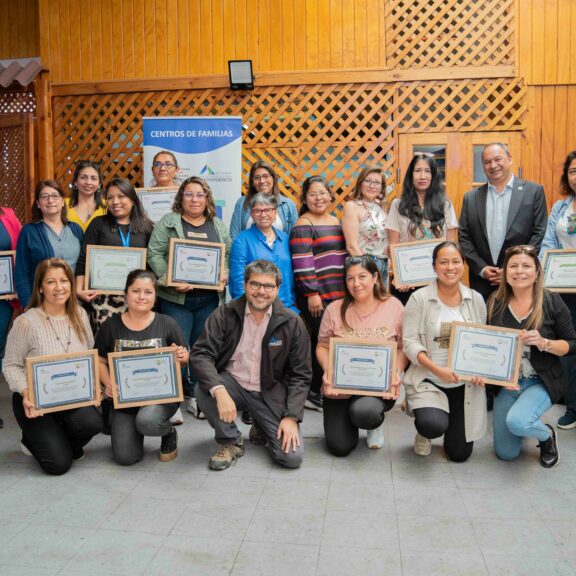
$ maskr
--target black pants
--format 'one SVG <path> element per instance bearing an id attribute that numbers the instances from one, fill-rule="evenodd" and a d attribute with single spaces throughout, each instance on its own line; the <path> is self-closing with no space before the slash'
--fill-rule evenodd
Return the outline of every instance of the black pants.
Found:
<path id="1" fill-rule="evenodd" d="M 359 429 L 373 430 L 383 423 L 386 412 L 394 406 L 396 400 L 385 400 L 381 398 L 370 396 L 353 396 L 348 399 L 335 399 L 324 397 L 324 404 L 323 409 L 325 440 L 330 453 L 336 456 L 346 456 L 357 446 L 359 438 Z"/>
<path id="2" fill-rule="evenodd" d="M 464 396 L 465 386 L 460 386 L 453 388 L 439 388 L 446 394 L 449 405 L 449 413 L 437 408 L 422 408 L 414 409 L 415 427 L 420 435 L 430 440 L 444 435 L 444 449 L 449 459 L 455 462 L 464 462 L 470 457 L 473 447 L 473 442 L 466 442 L 465 431 Z"/>
<path id="3" fill-rule="evenodd" d="M 35 418 L 27 418 L 25 414 L 21 395 L 15 393 L 12 398 L 13 412 L 22 431 L 22 440 L 24 444 L 38 461 L 44 471 L 49 474 L 56 475 L 64 474 L 70 469 L 74 457 L 79 455 L 82 449 L 92 438 L 102 430 L 102 418 L 96 409 L 92 406 L 51 413 Z"/>
<path id="4" fill-rule="evenodd" d="M 312 367 L 312 378 L 310 390 L 315 393 L 319 393 L 321 388 L 323 371 L 318 362 L 316 356 L 316 349 L 318 341 L 318 337 L 322 316 L 316 318 L 311 315 L 308 308 L 308 299 L 300 295 L 297 295 L 297 305 L 301 313 L 301 317 L 309 333 L 311 345 Z"/>

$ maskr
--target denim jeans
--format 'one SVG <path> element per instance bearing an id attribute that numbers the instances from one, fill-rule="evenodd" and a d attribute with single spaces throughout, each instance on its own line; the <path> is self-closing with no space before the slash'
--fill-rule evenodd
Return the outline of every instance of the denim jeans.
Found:
<path id="1" fill-rule="evenodd" d="M 8 328 L 13 313 L 13 309 L 7 300 L 2 300 L 4 301 L 0 301 L 0 370 L 2 366 L 2 361 L 4 354 L 5 345 Z"/>
<path id="2" fill-rule="evenodd" d="M 389 265 L 388 258 L 379 257 L 379 256 L 370 255 L 377 267 L 381 275 L 387 290 L 389 289 Z"/>
<path id="3" fill-rule="evenodd" d="M 552 405 L 549 395 L 543 383 L 539 378 L 519 378 L 519 390 L 515 391 L 504 389 L 500 390 L 494 401 L 493 418 L 494 445 L 496 454 L 500 459 L 507 460 L 515 459 L 520 453 L 523 437 L 533 437 L 540 441 L 544 441 L 551 437 L 550 431 L 540 418 Z"/>
<path id="4" fill-rule="evenodd" d="M 560 360 L 566 381 L 564 395 L 565 403 L 567 412 L 571 412 L 576 414 L 576 355 L 562 356 Z M 573 327 L 576 331 L 576 294 L 562 294 L 562 298 L 569 309 L 571 314 Z"/>
<path id="5" fill-rule="evenodd" d="M 160 298 L 160 311 L 176 320 L 184 334 L 185 339 L 191 348 L 200 336 L 208 318 L 213 311 L 218 307 L 219 301 L 219 294 L 216 292 L 210 294 L 199 296 L 194 296 L 193 293 L 186 293 L 185 304 L 179 304 Z M 187 368 L 183 380 L 184 395 L 193 397 L 196 381 L 191 379 Z"/>

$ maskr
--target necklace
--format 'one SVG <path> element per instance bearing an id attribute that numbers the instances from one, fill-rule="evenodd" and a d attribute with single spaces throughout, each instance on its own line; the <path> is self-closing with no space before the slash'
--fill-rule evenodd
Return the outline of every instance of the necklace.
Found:
<path id="1" fill-rule="evenodd" d="M 65 353 L 68 353 L 71 343 L 71 324 L 68 318 L 68 333 L 67 337 L 66 346 L 65 346 L 57 332 L 55 328 L 49 315 L 44 311 L 48 324 L 60 346 L 64 349 Z"/>

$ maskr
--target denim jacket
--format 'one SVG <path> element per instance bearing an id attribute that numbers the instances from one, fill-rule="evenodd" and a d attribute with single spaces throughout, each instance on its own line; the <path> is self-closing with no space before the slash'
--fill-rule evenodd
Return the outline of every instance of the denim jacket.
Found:
<path id="1" fill-rule="evenodd" d="M 556 225 L 574 199 L 573 195 L 567 198 L 556 202 L 553 207 L 549 217 L 545 234 L 539 254 L 539 259 L 542 260 L 544 256 L 544 252 L 547 250 L 556 249 L 562 249 L 563 247 L 560 243 L 556 231 Z"/>

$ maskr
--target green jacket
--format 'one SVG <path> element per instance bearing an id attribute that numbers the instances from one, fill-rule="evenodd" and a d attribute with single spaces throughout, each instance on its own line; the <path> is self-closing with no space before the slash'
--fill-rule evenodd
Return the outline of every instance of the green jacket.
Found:
<path id="1" fill-rule="evenodd" d="M 147 262 L 158 278 L 158 296 L 166 300 L 179 304 L 184 304 L 186 293 L 181 293 L 170 287 L 165 287 L 168 265 L 168 253 L 171 238 L 185 239 L 181 221 L 181 214 L 172 212 L 162 217 L 155 227 L 150 238 L 147 251 Z M 231 239 L 228 230 L 222 221 L 215 217 L 213 221 L 220 241 L 225 244 L 225 272 L 228 276 Z M 221 301 L 224 301 L 225 290 L 221 294 Z"/>

